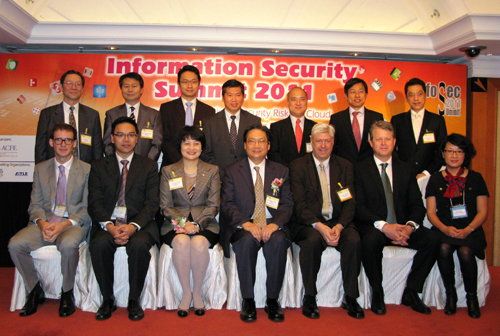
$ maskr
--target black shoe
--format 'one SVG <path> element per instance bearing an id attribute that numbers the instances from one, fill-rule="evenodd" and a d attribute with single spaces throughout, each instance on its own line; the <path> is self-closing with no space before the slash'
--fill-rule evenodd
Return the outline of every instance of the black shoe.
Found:
<path id="1" fill-rule="evenodd" d="M 269 320 L 276 322 L 280 322 L 284 321 L 284 315 L 283 311 L 278 302 L 277 299 L 268 299 L 267 298 L 266 303 L 265 311 L 268 315 Z"/>
<path id="2" fill-rule="evenodd" d="M 303 302 L 302 310 L 302 314 L 307 317 L 313 319 L 318 319 L 320 316 L 319 310 L 316 301 L 316 297 L 314 296 L 308 295 L 304 295 Z"/>
<path id="3" fill-rule="evenodd" d="M 402 302 L 401 303 L 406 306 L 410 306 L 414 311 L 424 314 L 429 314 L 431 313 L 431 309 L 423 303 L 418 294 L 415 290 L 409 289 L 408 287 L 403 291 Z"/>
<path id="4" fill-rule="evenodd" d="M 38 282 L 28 295 L 26 301 L 25 305 L 24 305 L 19 314 L 19 315 L 23 317 L 31 315 L 37 312 L 38 304 L 41 304 L 45 302 L 45 295 L 42 288 L 41 287 L 40 283 Z"/>
<path id="5" fill-rule="evenodd" d="M 113 299 L 105 299 L 99 308 L 96 314 L 96 320 L 105 320 L 111 317 L 112 313 L 113 312 L 117 309 L 116 305 Z"/>
<path id="6" fill-rule="evenodd" d="M 346 295 L 343 302 L 342 303 L 342 308 L 346 310 L 347 310 L 348 315 L 357 319 L 361 319 L 364 318 L 364 312 L 357 302 L 357 300 Z"/>
<path id="7" fill-rule="evenodd" d="M 189 315 L 189 311 L 187 310 L 182 309 L 178 309 L 177 311 L 177 315 L 182 318 L 187 317 Z"/>
<path id="8" fill-rule="evenodd" d="M 257 315 L 255 303 L 254 299 L 253 298 L 251 299 L 243 299 L 242 305 L 242 309 L 240 313 L 240 319 L 245 322 L 252 322 L 256 320 L 257 319 Z"/>
<path id="9" fill-rule="evenodd" d="M 206 315 L 205 314 L 205 308 L 194 308 L 194 311 L 195 315 L 200 316 Z"/>
<path id="10" fill-rule="evenodd" d="M 479 305 L 477 295 L 476 293 L 466 293 L 466 300 L 468 312 L 468 315 L 472 318 L 480 318 L 481 314 Z"/>
<path id="11" fill-rule="evenodd" d="M 455 288 L 451 289 L 453 290 L 447 291 L 446 292 L 446 303 L 444 309 L 444 313 L 447 315 L 452 315 L 456 313 L 457 307 L 457 294 Z"/>
<path id="12" fill-rule="evenodd" d="M 384 315 L 386 312 L 386 308 L 384 300 L 384 296 L 383 291 L 373 291 L 372 293 L 371 308 L 372 312 L 373 312 L 378 315 Z"/>
<path id="13" fill-rule="evenodd" d="M 74 300 L 73 289 L 70 290 L 66 292 L 62 292 L 60 300 L 59 311 L 59 316 L 62 317 L 66 317 L 72 315 L 75 311 L 75 305 Z"/>
<path id="14" fill-rule="evenodd" d="M 141 320 L 144 316 L 144 312 L 137 300 L 129 300 L 127 308 L 128 312 L 128 316 L 130 320 L 135 321 Z"/>

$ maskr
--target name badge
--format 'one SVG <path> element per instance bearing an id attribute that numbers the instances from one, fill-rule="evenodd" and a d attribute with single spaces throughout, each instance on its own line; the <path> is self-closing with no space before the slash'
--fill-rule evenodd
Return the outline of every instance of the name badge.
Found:
<path id="1" fill-rule="evenodd" d="M 176 177 L 178 178 L 173 178 L 168 180 L 170 190 L 176 190 L 182 188 L 183 188 L 183 182 L 182 177 Z"/>
<path id="2" fill-rule="evenodd" d="M 92 136 L 91 136 L 87 134 L 81 134 L 80 137 L 80 143 L 84 145 L 91 146 L 92 144 Z"/>
<path id="3" fill-rule="evenodd" d="M 349 188 L 345 188 L 338 191 L 337 190 L 337 194 L 341 202 L 344 202 L 348 200 L 352 199 L 352 196 L 350 192 Z"/>
<path id="4" fill-rule="evenodd" d="M 461 205 L 452 206 L 451 209 L 452 219 L 456 219 L 467 218 L 468 216 L 466 207 L 463 204 Z"/>
<path id="5" fill-rule="evenodd" d="M 126 218 L 126 216 L 127 208 L 124 206 L 115 206 L 112 216 L 112 218 L 119 219 L 119 218 L 122 219 Z"/>
<path id="6" fill-rule="evenodd" d="M 435 143 L 435 136 L 433 132 L 428 132 L 423 135 L 423 142 L 424 144 Z"/>
<path id="7" fill-rule="evenodd" d="M 277 209 L 279 205 L 279 198 L 268 195 L 266 197 L 266 207 L 271 207 L 269 208 Z"/>
<path id="8" fill-rule="evenodd" d="M 312 146 L 310 142 L 307 142 L 306 145 L 306 153 L 308 153 L 312 152 Z"/>
<path id="9" fill-rule="evenodd" d="M 141 130 L 141 138 L 144 139 L 153 139 L 154 130 L 153 129 L 145 128 Z"/>
<path id="10" fill-rule="evenodd" d="M 63 205 L 57 205 L 54 210 L 54 215 L 58 217 L 65 217 L 66 211 L 66 207 Z"/>

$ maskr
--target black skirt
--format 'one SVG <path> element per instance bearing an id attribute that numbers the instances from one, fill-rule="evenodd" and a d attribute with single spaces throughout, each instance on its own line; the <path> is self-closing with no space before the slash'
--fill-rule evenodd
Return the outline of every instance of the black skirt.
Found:
<path id="1" fill-rule="evenodd" d="M 213 248 L 213 246 L 219 242 L 219 235 L 209 230 L 203 230 L 199 232 L 188 236 L 195 236 L 200 235 L 204 237 L 208 240 L 210 245 L 209 248 Z M 163 243 L 164 243 L 172 247 L 172 242 L 176 234 L 175 230 L 171 230 L 165 235 L 161 237 Z"/>

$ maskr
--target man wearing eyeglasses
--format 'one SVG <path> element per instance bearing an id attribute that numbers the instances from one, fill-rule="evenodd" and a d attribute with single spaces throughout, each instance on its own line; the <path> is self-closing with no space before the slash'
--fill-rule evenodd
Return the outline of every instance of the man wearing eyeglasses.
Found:
<path id="1" fill-rule="evenodd" d="M 103 320 L 108 319 L 116 308 L 113 288 L 114 260 L 114 253 L 118 247 L 125 246 L 128 257 L 129 285 L 128 315 L 130 320 L 141 320 L 144 316 L 144 312 L 139 302 L 147 273 L 151 256 L 149 251 L 153 244 L 159 242 L 159 232 L 154 219 L 156 213 L 159 207 L 159 176 L 156 162 L 134 152 L 138 140 L 139 132 L 136 122 L 128 117 L 120 117 L 111 124 L 111 140 L 115 148 L 115 155 L 107 156 L 104 160 L 95 161 L 92 165 L 89 180 L 89 205 L 88 209 L 93 225 L 90 243 L 90 251 L 93 268 L 103 299 L 102 303 L 96 314 L 96 320 Z"/>
<path id="2" fill-rule="evenodd" d="M 35 147 L 35 164 L 54 157 L 54 150 L 49 144 L 49 137 L 55 124 L 64 123 L 71 125 L 77 130 L 76 146 L 73 153 L 75 157 L 88 163 L 101 158 L 103 153 L 102 132 L 99 114 L 97 111 L 80 103 L 80 99 L 83 93 L 85 81 L 84 77 L 80 72 L 73 70 L 68 70 L 60 77 L 60 83 L 62 87 L 63 101 L 59 104 L 45 108 L 41 111 L 37 127 Z"/>
<path id="3" fill-rule="evenodd" d="M 79 258 L 79 245 L 86 237 L 91 221 L 87 211 L 88 181 L 90 169 L 90 165 L 73 156 L 73 150 L 76 146 L 76 131 L 72 126 L 62 123 L 56 124 L 50 135 L 49 146 L 53 149 L 55 157 L 37 164 L 34 171 L 30 206 L 28 210 L 30 218 L 30 223 L 11 238 L 8 247 L 12 259 L 23 280 L 28 294 L 26 302 L 19 315 L 24 317 L 36 313 L 39 304 L 45 302 L 45 295 L 41 285 L 30 252 L 47 245 L 55 245 L 61 255 L 62 291 L 59 309 L 59 316 L 64 317 L 71 315 L 75 310 L 73 291 L 77 266 Z"/>
<path id="4" fill-rule="evenodd" d="M 181 93 L 181 97 L 165 103 L 160 106 L 160 114 L 163 127 L 163 137 L 162 150 L 163 154 L 162 161 L 162 167 L 166 165 L 173 164 L 181 159 L 178 142 L 178 136 L 180 131 L 185 126 L 192 126 L 199 127 L 202 131 L 206 120 L 215 114 L 215 109 L 203 102 L 197 99 L 201 78 L 198 68 L 192 65 L 185 65 L 179 71 L 177 75 L 177 80 Z"/>
<path id="5" fill-rule="evenodd" d="M 125 103 L 117 106 L 107 111 L 105 116 L 103 141 L 105 148 L 104 148 L 106 156 L 114 154 L 114 147 L 111 141 L 111 125 L 118 117 L 125 116 L 130 117 L 136 121 L 139 129 L 138 142 L 135 148 L 135 152 L 143 156 L 149 157 L 151 160 L 157 161 L 161 151 L 162 135 L 162 127 L 158 111 L 141 103 L 140 99 L 143 93 L 144 83 L 142 76 L 135 72 L 131 72 L 123 75 L 119 78 L 119 84 Z"/>

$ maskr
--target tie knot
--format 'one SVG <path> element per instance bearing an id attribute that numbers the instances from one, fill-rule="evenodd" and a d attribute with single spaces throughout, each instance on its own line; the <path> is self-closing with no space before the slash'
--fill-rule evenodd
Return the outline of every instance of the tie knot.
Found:
<path id="1" fill-rule="evenodd" d="M 256 173 L 259 173 L 260 167 L 258 166 L 254 166 L 254 171 L 255 169 Z"/>
<path id="2" fill-rule="evenodd" d="M 64 165 L 59 165 L 58 168 L 60 173 L 63 174 L 64 174 L 65 170 L 65 169 Z"/>
<path id="3" fill-rule="evenodd" d="M 301 120 L 300 119 L 296 119 L 296 125 L 299 126 L 301 125 Z"/>
<path id="4" fill-rule="evenodd" d="M 193 104 L 193 103 L 189 101 L 187 103 L 186 101 L 186 105 L 189 109 Z"/>
<path id="5" fill-rule="evenodd" d="M 355 111 L 351 113 L 353 114 L 352 115 L 355 117 L 356 117 L 361 113 L 359 111 Z"/>
<path id="6" fill-rule="evenodd" d="M 130 106 L 130 111 L 133 113 L 135 111 L 135 107 L 134 106 Z"/>
<path id="7" fill-rule="evenodd" d="M 128 165 L 129 161 L 127 160 L 121 160 L 120 163 L 125 167 Z"/>
<path id="8" fill-rule="evenodd" d="M 233 115 L 229 117 L 233 120 L 231 121 L 235 121 L 236 117 L 236 116 Z"/>
<path id="9" fill-rule="evenodd" d="M 380 164 L 382 168 L 382 171 L 385 171 L 388 165 L 388 163 L 382 163 Z"/>
<path id="10" fill-rule="evenodd" d="M 76 109 L 75 108 L 74 106 L 70 106 L 69 108 L 70 112 L 72 112 Z"/>

